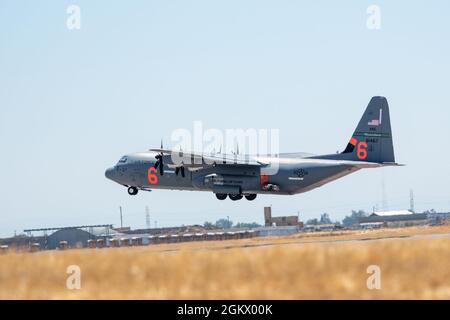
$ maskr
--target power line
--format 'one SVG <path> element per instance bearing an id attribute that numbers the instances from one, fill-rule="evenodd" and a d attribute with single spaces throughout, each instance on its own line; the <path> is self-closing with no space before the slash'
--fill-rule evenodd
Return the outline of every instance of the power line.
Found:
<path id="1" fill-rule="evenodd" d="M 386 188 L 385 176 L 384 171 L 381 172 L 382 178 L 382 182 L 381 180 L 382 186 L 382 209 L 383 211 L 387 211 L 388 209 L 387 197 Z"/>
<path id="2" fill-rule="evenodd" d="M 122 206 L 119 206 L 120 212 L 120 220 L 121 228 L 123 228 L 123 223 L 122 210 Z"/>
<path id="3" fill-rule="evenodd" d="M 146 225 L 147 229 L 150 229 L 151 227 L 150 216 L 149 207 L 147 206 L 145 207 L 146 215 Z"/>
<path id="4" fill-rule="evenodd" d="M 414 193 L 412 189 L 410 191 L 410 210 L 411 212 L 415 212 L 414 203 Z"/>

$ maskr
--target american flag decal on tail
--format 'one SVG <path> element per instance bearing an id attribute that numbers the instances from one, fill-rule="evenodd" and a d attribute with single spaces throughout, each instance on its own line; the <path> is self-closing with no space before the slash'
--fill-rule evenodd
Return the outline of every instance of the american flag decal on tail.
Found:
<path id="1" fill-rule="evenodd" d="M 377 126 L 381 125 L 382 121 L 382 109 L 380 109 L 379 112 L 379 119 L 376 119 L 372 120 L 369 122 L 368 123 L 369 126 Z"/>

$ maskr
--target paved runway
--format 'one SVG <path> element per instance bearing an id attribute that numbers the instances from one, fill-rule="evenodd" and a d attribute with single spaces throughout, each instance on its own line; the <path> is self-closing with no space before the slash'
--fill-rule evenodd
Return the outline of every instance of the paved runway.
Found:
<path id="1" fill-rule="evenodd" d="M 411 235 L 391 236 L 369 237 L 363 237 L 356 239 L 343 239 L 325 240 L 318 239 L 314 240 L 298 239 L 297 240 L 281 241 L 275 238 L 268 239 L 264 242 L 263 238 L 259 238 L 261 243 L 256 242 L 250 243 L 238 243 L 234 242 L 227 245 L 225 240 L 223 244 L 216 247 L 207 245 L 209 243 L 205 241 L 205 246 L 198 246 L 191 249 L 195 251 L 200 250 L 217 250 L 238 249 L 236 248 L 244 249 L 267 248 L 277 246 L 295 245 L 316 244 L 352 244 L 376 242 L 383 241 L 406 240 L 418 240 L 450 238 L 450 233 L 445 233 L 441 234 L 425 234 Z M 179 251 L 183 249 L 176 247 L 178 248 L 166 248 L 160 251 L 167 253 Z"/>

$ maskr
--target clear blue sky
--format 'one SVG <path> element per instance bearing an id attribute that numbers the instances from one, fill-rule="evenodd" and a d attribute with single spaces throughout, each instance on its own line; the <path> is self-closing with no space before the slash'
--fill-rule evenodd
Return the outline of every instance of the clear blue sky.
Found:
<path id="1" fill-rule="evenodd" d="M 145 226 L 145 205 L 150 206 L 151 220 L 162 226 L 201 223 L 229 216 L 232 221 L 262 221 L 263 206 L 272 204 L 275 215 L 300 213 L 303 220 L 328 212 L 332 219 L 341 219 L 353 209 L 371 210 L 374 205 L 381 206 L 383 176 L 386 188 L 388 209 L 409 208 L 409 189 L 414 189 L 417 210 L 429 209 L 450 210 L 450 155 L 448 140 L 450 136 L 450 99 L 449 95 L 450 55 L 450 3 L 446 1 L 421 2 L 401 1 L 190 1 L 42 1 L 0 0 L 0 236 L 8 236 L 25 228 L 102 223 L 119 224 L 118 206 L 123 205 L 125 224 L 136 228 Z M 158 191 L 129 197 L 124 189 L 103 177 L 105 168 L 114 164 L 124 154 L 158 146 L 161 137 L 168 141 L 174 128 L 192 128 L 193 120 L 201 120 L 208 128 L 280 128 L 281 152 L 305 151 L 321 154 L 343 149 L 372 95 L 385 95 L 390 103 L 396 156 L 407 167 L 361 171 L 308 193 L 288 197 L 262 196 L 255 201 L 218 202 L 211 193 Z M 81 30 L 68 31 L 66 8 L 71 3 L 81 7 Z M 381 7 L 381 30 L 370 30 L 366 27 L 367 7 L 372 4 Z"/>

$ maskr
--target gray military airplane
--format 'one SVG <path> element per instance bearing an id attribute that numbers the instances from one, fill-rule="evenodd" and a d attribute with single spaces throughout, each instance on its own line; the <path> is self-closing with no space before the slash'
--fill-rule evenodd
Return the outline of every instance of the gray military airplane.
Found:
<path id="1" fill-rule="evenodd" d="M 167 150 L 162 147 L 158 149 L 151 149 L 147 152 L 135 153 L 123 156 L 115 166 L 106 170 L 106 177 L 128 188 L 128 193 L 135 196 L 139 190 L 150 191 L 154 189 L 205 191 L 213 192 L 218 200 L 224 200 L 228 197 L 234 201 L 242 199 L 254 200 L 258 194 L 272 194 L 289 195 L 301 193 L 311 190 L 361 169 L 400 165 L 395 162 L 388 103 L 385 97 L 372 97 L 356 129 L 343 152 L 334 154 L 320 155 L 312 155 L 301 153 L 282 153 L 276 156 L 242 156 L 219 154 L 207 154 Z M 271 169 L 275 163 L 277 169 L 275 173 Z"/>

